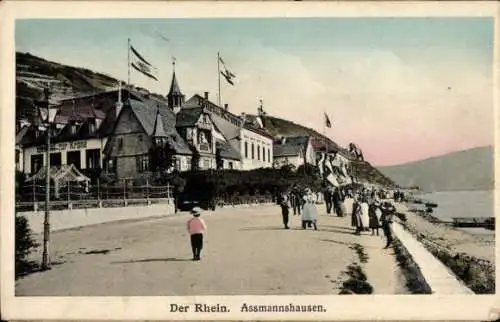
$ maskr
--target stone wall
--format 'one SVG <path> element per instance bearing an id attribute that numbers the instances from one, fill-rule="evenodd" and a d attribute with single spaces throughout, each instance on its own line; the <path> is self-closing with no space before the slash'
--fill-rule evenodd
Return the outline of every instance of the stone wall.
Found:
<path id="1" fill-rule="evenodd" d="M 139 219 L 151 217 L 157 217 L 173 215 L 175 212 L 172 200 L 167 203 L 149 205 L 107 208 L 96 208 L 50 211 L 50 217 L 51 231 L 55 231 L 86 226 L 116 221 Z M 44 211 L 37 212 L 25 212 L 17 214 L 27 218 L 30 226 L 34 233 L 43 233 Z"/>

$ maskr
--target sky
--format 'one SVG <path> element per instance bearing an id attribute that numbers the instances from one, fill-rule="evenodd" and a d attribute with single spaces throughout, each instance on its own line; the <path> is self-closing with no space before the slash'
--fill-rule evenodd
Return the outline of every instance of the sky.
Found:
<path id="1" fill-rule="evenodd" d="M 353 142 L 360 146 L 367 161 L 378 166 L 404 163 L 478 146 L 493 145 L 494 138 L 493 107 L 493 53 L 494 19 L 486 17 L 464 18 L 303 18 L 147 19 L 99 19 L 17 20 L 16 25 L 16 51 L 31 53 L 53 61 L 101 72 L 127 81 L 127 40 L 158 69 L 159 81 L 151 80 L 135 71 L 131 71 L 131 83 L 167 95 L 172 75 L 172 57 L 176 58 L 175 70 L 181 89 L 187 97 L 208 91 L 212 101 L 217 103 L 218 87 L 217 52 L 221 55 L 227 66 L 236 75 L 234 87 L 221 78 L 221 98 L 233 113 L 256 113 L 261 98 L 268 114 L 286 119 L 319 130 L 344 147 Z M 332 128 L 324 128 L 324 113 L 328 114 L 333 124 Z"/>

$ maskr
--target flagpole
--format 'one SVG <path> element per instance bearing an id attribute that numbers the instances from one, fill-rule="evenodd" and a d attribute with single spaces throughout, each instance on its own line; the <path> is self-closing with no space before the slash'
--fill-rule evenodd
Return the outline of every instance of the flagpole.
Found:
<path id="1" fill-rule="evenodd" d="M 128 49 L 127 47 L 128 55 L 128 80 L 127 84 L 128 86 L 126 87 L 130 87 L 130 77 L 131 73 L 130 68 L 130 38 L 128 38 Z"/>
<path id="2" fill-rule="evenodd" d="M 221 88 L 220 71 L 220 55 L 218 51 L 217 53 L 217 57 L 218 75 L 218 105 L 221 106 Z"/>

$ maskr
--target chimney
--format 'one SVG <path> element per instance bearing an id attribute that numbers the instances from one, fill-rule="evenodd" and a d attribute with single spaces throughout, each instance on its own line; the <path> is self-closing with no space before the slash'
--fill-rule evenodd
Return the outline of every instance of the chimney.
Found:
<path id="1" fill-rule="evenodd" d="M 210 92 L 206 91 L 205 90 L 204 95 L 205 100 L 208 100 L 209 98 L 209 93 Z"/>
<path id="2" fill-rule="evenodd" d="M 228 104 L 226 104 L 228 103 L 224 104 L 224 107 L 225 111 L 228 111 Z"/>

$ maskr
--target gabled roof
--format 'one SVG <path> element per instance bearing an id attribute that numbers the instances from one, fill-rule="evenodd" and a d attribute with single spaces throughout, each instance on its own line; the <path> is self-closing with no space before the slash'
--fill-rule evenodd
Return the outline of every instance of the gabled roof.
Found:
<path id="1" fill-rule="evenodd" d="M 296 136 L 292 137 L 283 137 L 281 141 L 273 144 L 273 155 L 278 157 L 283 156 L 297 156 L 306 151 L 308 147 L 310 140 L 310 136 Z"/>
<path id="2" fill-rule="evenodd" d="M 178 113 L 176 117 L 176 126 L 179 127 L 191 127 L 195 125 L 198 121 L 203 111 L 201 107 L 197 107 L 193 108 L 181 109 Z"/>
<path id="3" fill-rule="evenodd" d="M 167 140 L 171 147 L 179 154 L 192 154 L 192 151 L 176 130 L 175 125 L 176 121 L 176 117 L 172 110 L 168 107 L 166 103 L 150 96 L 148 97 L 137 95 L 139 99 L 130 99 L 125 103 L 124 108 L 131 108 L 147 135 L 152 136 L 155 129 L 156 114 L 152 111 L 155 111 L 158 103 L 164 131 L 167 137 Z"/>
<path id="4" fill-rule="evenodd" d="M 220 154 L 223 159 L 237 160 L 241 160 L 239 155 L 231 145 L 229 142 L 224 142 L 218 141 L 216 144 L 218 149 L 220 149 Z"/>
<path id="5" fill-rule="evenodd" d="M 276 157 L 295 156 L 299 156 L 301 153 L 300 147 L 298 145 L 274 144 L 273 147 L 273 156 Z"/>

